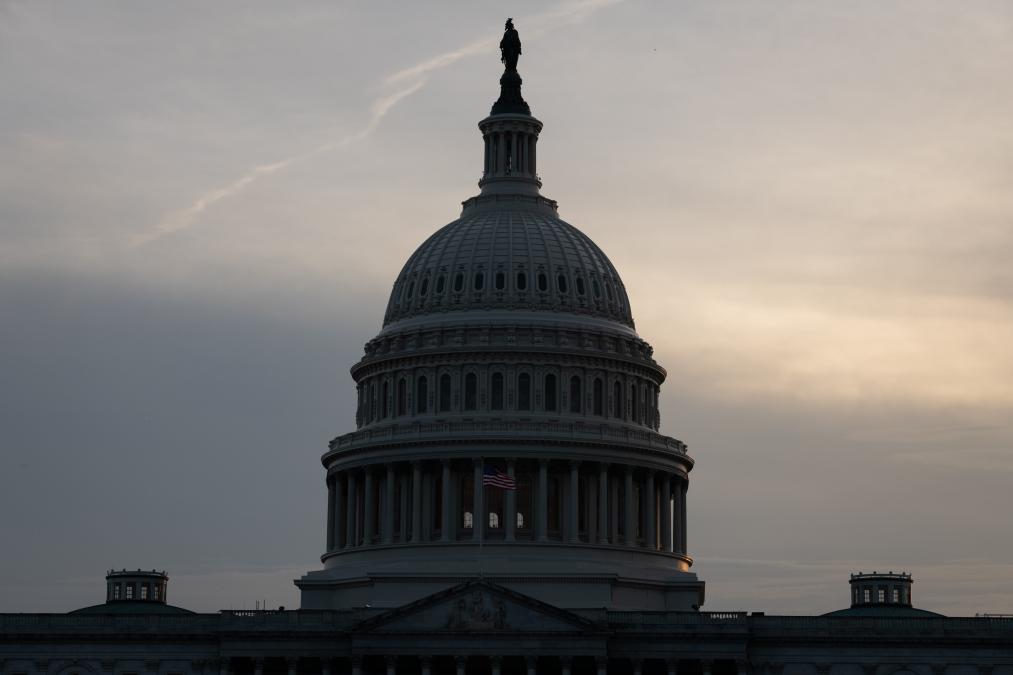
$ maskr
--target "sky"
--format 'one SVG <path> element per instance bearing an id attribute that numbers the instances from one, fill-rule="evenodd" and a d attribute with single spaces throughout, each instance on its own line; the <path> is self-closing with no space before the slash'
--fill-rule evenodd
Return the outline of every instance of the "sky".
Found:
<path id="1" fill-rule="evenodd" d="M 519 67 L 532 111 L 545 125 L 538 150 L 544 193 L 609 255 L 625 281 L 638 329 L 668 373 L 661 400 L 662 432 L 685 441 L 697 463 L 690 480 L 688 545 L 708 594 L 703 609 L 811 615 L 847 606 L 849 572 L 903 569 L 913 573 L 915 605 L 951 615 L 1013 611 L 1013 82 L 1013 5 L 1006 1 L 878 0 L 483 2 L 215 2 L 56 3 L 0 0 L 0 537 L 0 611 L 65 611 L 103 601 L 105 570 L 127 566 L 168 570 L 170 603 L 200 611 L 299 604 L 293 579 L 320 566 L 327 504 L 321 456 L 329 439 L 354 428 L 354 385 L 347 371 L 379 328 L 390 285 L 413 249 L 476 195 L 483 147 L 476 125 L 496 98 L 502 21 L 513 16 L 524 45 Z"/>

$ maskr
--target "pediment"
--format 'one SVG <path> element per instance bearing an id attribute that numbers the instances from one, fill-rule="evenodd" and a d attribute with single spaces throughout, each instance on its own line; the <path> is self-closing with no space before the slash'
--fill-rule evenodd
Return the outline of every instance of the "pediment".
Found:
<path id="1" fill-rule="evenodd" d="M 487 581 L 470 581 L 364 621 L 355 628 L 354 632 L 389 633 L 478 633 L 501 632 L 511 633 L 546 632 L 573 633 L 599 630 L 596 624 L 577 615 Z"/>

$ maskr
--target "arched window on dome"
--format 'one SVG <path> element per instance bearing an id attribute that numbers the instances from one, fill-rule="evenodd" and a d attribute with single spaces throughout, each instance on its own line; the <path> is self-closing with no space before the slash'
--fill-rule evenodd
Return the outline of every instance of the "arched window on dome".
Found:
<path id="1" fill-rule="evenodd" d="M 575 283 L 576 290 L 578 295 L 583 296 L 585 295 L 585 284 L 584 280 L 582 276 L 577 276 Z"/>
<path id="2" fill-rule="evenodd" d="M 495 290 L 500 291 L 505 290 L 505 273 L 501 271 L 497 271 L 495 275 Z"/>
<path id="3" fill-rule="evenodd" d="M 638 395 L 637 386 L 635 383 L 630 385 L 630 401 L 629 405 L 630 417 L 630 421 L 634 422 L 638 422 Z"/>
<path id="4" fill-rule="evenodd" d="M 527 286 L 527 276 L 525 272 L 522 271 L 517 273 L 516 280 L 516 287 L 518 291 L 525 291 Z"/>
<path id="5" fill-rule="evenodd" d="M 419 297 L 425 297 L 427 294 L 429 286 L 429 276 L 423 278 L 420 284 L 419 293 Z"/>
<path id="6" fill-rule="evenodd" d="M 537 287 L 540 292 L 546 292 L 548 289 L 548 284 L 547 275 L 543 272 L 539 272 L 537 276 Z"/>
<path id="7" fill-rule="evenodd" d="M 450 374 L 444 374 L 440 376 L 439 385 L 439 406 L 440 412 L 447 412 L 451 410 L 452 403 L 451 378 Z"/>
<path id="8" fill-rule="evenodd" d="M 568 288 L 567 279 L 564 274 L 559 274 L 557 277 L 557 288 L 560 293 L 568 293 Z"/>
<path id="9" fill-rule="evenodd" d="M 608 302 L 613 302 L 613 292 L 611 284 L 607 279 L 605 282 L 605 289 Z"/>
<path id="10" fill-rule="evenodd" d="M 459 292 L 463 291 L 464 283 L 464 274 L 460 272 L 455 275 L 454 284 L 454 291 Z"/>
<path id="11" fill-rule="evenodd" d="M 592 288 L 593 294 L 595 299 L 599 299 L 601 296 L 601 288 L 599 283 L 596 278 L 592 278 Z"/>
<path id="12" fill-rule="evenodd" d="M 527 373 L 522 373 L 518 375 L 517 386 L 517 409 L 526 411 L 531 409 L 531 376 Z"/>
<path id="13" fill-rule="evenodd" d="M 484 289 L 484 272 L 477 272 L 474 277 L 474 290 L 479 291 Z"/>
<path id="14" fill-rule="evenodd" d="M 427 412 L 428 394 L 428 381 L 426 376 L 420 376 L 417 380 L 416 385 L 417 389 L 415 406 L 416 405 L 416 414 L 424 414 Z"/>
<path id="15" fill-rule="evenodd" d="M 604 416 L 604 404 L 603 400 L 604 396 L 603 387 L 603 383 L 601 378 L 595 377 L 593 384 L 593 414 L 596 416 Z"/>
<path id="16" fill-rule="evenodd" d="M 544 380 L 544 386 L 543 390 L 544 402 L 544 410 L 552 412 L 557 410 L 557 391 L 556 376 L 553 374 L 546 374 Z"/>
<path id="17" fill-rule="evenodd" d="M 613 386 L 613 417 L 617 419 L 622 419 L 623 415 L 623 395 L 621 383 L 617 380 Z"/>
<path id="18" fill-rule="evenodd" d="M 381 403 L 381 415 L 384 419 L 388 417 L 390 413 L 389 396 L 390 393 L 389 388 L 389 381 L 385 380 L 382 384 L 381 394 L 382 398 Z"/>
<path id="19" fill-rule="evenodd" d="M 502 373 L 498 372 L 492 374 L 491 381 L 490 406 L 491 410 L 503 410 L 504 404 L 504 378 Z"/>
<path id="20" fill-rule="evenodd" d="M 581 388 L 581 378 L 575 375 L 570 378 L 569 395 L 569 406 L 570 412 L 578 414 L 582 412 Z"/>
<path id="21" fill-rule="evenodd" d="M 399 416 L 403 416 L 407 414 L 407 384 L 405 378 L 401 377 L 398 382 L 396 394 L 397 398 L 396 413 Z"/>
<path id="22" fill-rule="evenodd" d="M 411 302 L 414 290 L 414 280 L 409 282 L 404 298 L 404 300 L 407 304 Z"/>
<path id="23" fill-rule="evenodd" d="M 477 410 L 477 377 L 475 373 L 468 373 L 465 377 L 464 410 L 469 411 Z"/>
<path id="24" fill-rule="evenodd" d="M 441 274 L 437 278 L 435 286 L 435 294 L 442 294 L 445 289 L 446 279 L 445 275 Z"/>

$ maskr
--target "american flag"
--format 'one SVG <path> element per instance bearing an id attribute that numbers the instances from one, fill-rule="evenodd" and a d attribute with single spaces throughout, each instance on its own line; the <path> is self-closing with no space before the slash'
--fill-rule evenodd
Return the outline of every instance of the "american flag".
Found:
<path id="1" fill-rule="evenodd" d="M 495 466 L 485 465 L 483 472 L 483 485 L 497 487 L 507 490 L 516 490 L 516 480 Z"/>

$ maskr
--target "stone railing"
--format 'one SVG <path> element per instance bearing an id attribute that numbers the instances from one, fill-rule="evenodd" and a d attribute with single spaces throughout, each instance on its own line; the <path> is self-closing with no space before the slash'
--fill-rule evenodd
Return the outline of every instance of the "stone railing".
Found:
<path id="1" fill-rule="evenodd" d="M 403 425 L 392 424 L 384 427 L 364 429 L 339 436 L 331 441 L 329 446 L 332 451 L 397 442 L 424 441 L 440 439 L 448 436 L 490 439 L 533 439 L 566 440 L 590 443 L 622 444 L 667 451 L 683 455 L 687 455 L 687 446 L 679 440 L 650 431 L 604 424 L 592 425 L 577 423 L 541 421 L 449 421 L 428 423 L 420 422 Z"/>
<path id="2" fill-rule="evenodd" d="M 356 612 L 318 611 L 243 611 L 223 610 L 214 614 L 0 614 L 0 633 L 79 632 L 99 631 L 106 632 L 141 630 L 146 633 L 189 631 L 202 631 L 211 632 L 224 630 L 256 628 L 270 630 L 288 630 L 295 626 L 310 629 L 317 627 L 333 630 L 350 626 L 366 617 Z"/>

